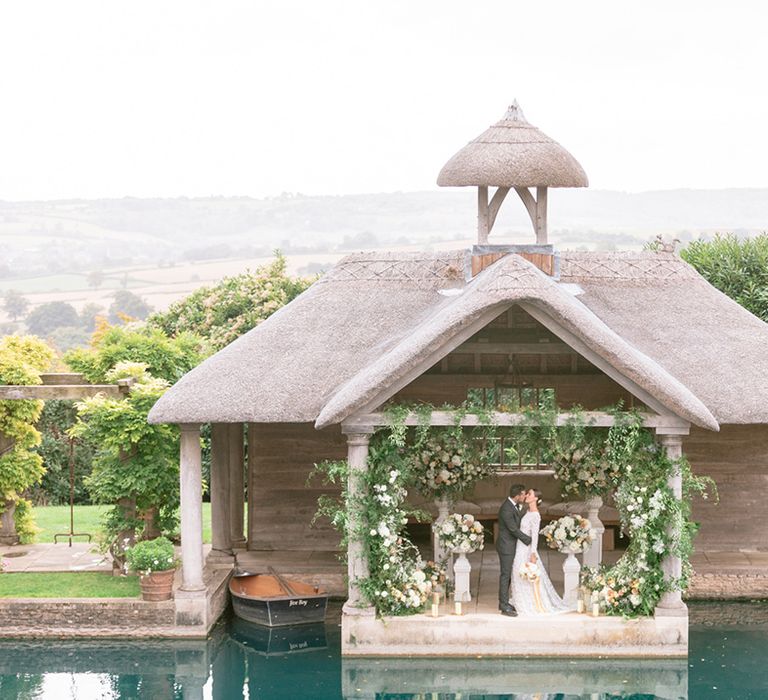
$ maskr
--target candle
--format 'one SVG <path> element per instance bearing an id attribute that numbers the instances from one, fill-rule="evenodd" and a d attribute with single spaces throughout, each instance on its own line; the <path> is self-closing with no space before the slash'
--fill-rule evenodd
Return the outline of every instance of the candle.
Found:
<path id="1" fill-rule="evenodd" d="M 431 606 L 431 616 L 436 618 L 439 614 L 439 605 L 435 603 L 434 602 Z"/>
<path id="2" fill-rule="evenodd" d="M 455 602 L 455 609 L 454 611 L 455 615 L 462 615 L 462 608 L 461 601 L 457 600 Z"/>
<path id="3" fill-rule="evenodd" d="M 439 605 L 440 601 L 440 594 L 436 591 L 433 595 L 432 604 L 435 605 Z"/>
<path id="4" fill-rule="evenodd" d="M 597 603 L 593 603 L 592 608 L 592 616 L 594 617 L 598 617 L 599 615 L 599 604 Z"/>
<path id="5" fill-rule="evenodd" d="M 584 613 L 585 609 L 585 607 L 584 602 L 582 598 L 579 598 L 577 602 L 577 612 L 581 614 L 582 613 Z"/>

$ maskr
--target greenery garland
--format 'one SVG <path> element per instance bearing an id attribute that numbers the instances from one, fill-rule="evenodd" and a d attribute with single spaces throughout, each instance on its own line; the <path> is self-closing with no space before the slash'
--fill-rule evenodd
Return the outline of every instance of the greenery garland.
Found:
<path id="1" fill-rule="evenodd" d="M 713 480 L 693 474 L 686 459 L 670 460 L 651 432 L 643 427 L 640 413 L 623 410 L 621 402 L 608 410 L 616 419 L 610 429 L 592 426 L 579 406 L 570 410 L 564 425 L 556 426 L 557 410 L 553 400 L 545 400 L 540 406 L 526 409 L 521 426 L 501 428 L 493 424 L 492 415 L 486 408 L 466 404 L 460 407 L 442 406 L 439 410 L 454 411 L 454 426 L 435 428 L 428 423 L 435 406 L 424 404 L 416 406 L 399 405 L 386 408 L 389 425 L 376 432 L 371 440 L 367 469 L 358 473 L 362 491 L 352 499 L 347 489 L 348 467 L 346 462 L 326 462 L 315 466 L 328 483 L 341 484 L 341 498 L 322 496 L 316 517 L 325 515 L 342 533 L 342 547 L 351 536 L 362 543 L 368 559 L 369 576 L 358 583 L 367 600 L 381 616 L 420 613 L 431 589 L 445 573 L 432 563 L 425 564 L 403 530 L 410 516 L 422 521 L 430 516 L 408 508 L 405 500 L 409 488 L 425 483 L 423 453 L 430 442 L 473 445 L 486 469 L 489 457 L 488 441 L 502 436 L 514 438 L 528 455 L 536 451 L 551 465 L 564 495 L 605 496 L 615 490 L 615 502 L 620 514 L 622 530 L 632 539 L 626 552 L 614 566 L 583 570 L 582 585 L 597 594 L 605 613 L 628 616 L 651 615 L 663 592 L 687 587 L 693 538 L 698 526 L 690 520 L 690 497 L 716 492 Z M 682 575 L 678 580 L 665 580 L 661 561 L 670 554 L 682 559 Z M 668 485 L 669 478 L 679 470 L 682 478 L 682 500 L 677 500 Z M 460 425 L 467 413 L 475 414 L 483 425 L 470 431 Z M 411 413 L 418 415 L 417 425 L 410 428 L 404 422 Z M 462 485 L 467 490 L 475 481 L 469 477 Z M 444 495 L 437 487 L 432 495 Z M 351 533 L 350 523 L 359 524 Z"/>

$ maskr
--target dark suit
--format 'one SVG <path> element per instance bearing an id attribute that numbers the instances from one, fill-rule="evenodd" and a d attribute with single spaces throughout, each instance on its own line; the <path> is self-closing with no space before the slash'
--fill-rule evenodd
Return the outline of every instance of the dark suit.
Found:
<path id="1" fill-rule="evenodd" d="M 496 542 L 496 549 L 498 553 L 500 562 L 499 597 L 499 608 L 509 608 L 509 593 L 517 541 L 521 541 L 528 546 L 532 539 L 520 530 L 520 523 L 524 512 L 522 507 L 519 511 L 508 497 L 500 507 L 498 518 L 498 538 Z"/>

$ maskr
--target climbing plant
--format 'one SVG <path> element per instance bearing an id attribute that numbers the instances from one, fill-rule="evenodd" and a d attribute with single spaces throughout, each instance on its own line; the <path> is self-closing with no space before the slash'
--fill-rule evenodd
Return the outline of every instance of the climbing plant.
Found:
<path id="1" fill-rule="evenodd" d="M 111 398 L 102 394 L 84 399 L 76 404 L 78 419 L 69 432 L 73 437 L 81 438 L 94 448 L 93 470 L 85 482 L 93 499 L 98 502 L 112 504 L 104 522 L 107 535 L 107 545 L 119 564 L 123 559 L 122 550 L 137 538 L 150 538 L 175 529 L 179 500 L 178 429 L 171 425 L 150 425 L 147 420 L 149 410 L 168 387 L 168 381 L 151 376 L 145 363 L 120 362 L 105 376 L 110 383 L 127 377 L 135 380 L 125 398 Z"/>
<path id="2" fill-rule="evenodd" d="M 38 400 L 0 400 L 0 511 L 13 510 L 16 534 L 26 543 L 34 537 L 35 530 L 30 503 L 24 496 L 28 489 L 41 480 L 45 470 L 41 456 L 33 451 L 40 441 L 40 433 L 34 428 L 43 408 L 43 402 Z M 54 356 L 53 351 L 41 340 L 33 336 L 10 335 L 0 339 L 0 384 L 11 385 L 35 385 L 43 383 L 39 374 L 50 367 Z"/>
<path id="3" fill-rule="evenodd" d="M 454 411 L 455 425 L 446 429 L 429 427 L 432 406 L 387 408 L 389 426 L 381 429 L 372 437 L 367 468 L 357 475 L 364 487 L 354 497 L 346 490 L 347 462 L 323 463 L 316 468 L 332 482 L 342 484 L 341 498 L 323 497 L 317 514 L 327 516 L 342 533 L 345 542 L 351 537 L 362 543 L 369 562 L 369 577 L 358 582 L 369 603 L 382 615 L 417 613 L 425 601 L 431 567 L 425 574 L 425 565 L 403 531 L 411 513 L 405 501 L 409 488 L 434 483 L 431 444 L 443 444 L 450 434 L 453 447 L 446 451 L 449 462 L 455 455 L 475 454 L 482 467 L 477 473 L 487 473 L 487 442 L 504 435 L 518 441 L 528 451 L 540 451 L 551 465 L 564 495 L 605 496 L 614 490 L 623 530 L 632 538 L 628 549 L 615 566 L 586 572 L 583 585 L 598 592 L 607 613 L 633 616 L 651 613 L 664 591 L 685 588 L 690 572 L 689 560 L 696 526 L 690 519 L 690 499 L 696 492 L 705 496 L 715 490 L 711 479 L 694 475 L 685 459 L 671 461 L 656 442 L 653 434 L 642 426 L 642 416 L 634 411 L 624 411 L 621 403 L 607 410 L 614 415 L 614 424 L 608 428 L 593 427 L 580 407 L 571 408 L 563 425 L 557 425 L 557 409 L 549 399 L 540 406 L 524 409 L 518 427 L 493 426 L 493 415 L 473 405 L 440 408 Z M 665 580 L 661 562 L 669 553 L 682 558 L 684 574 L 677 580 Z M 683 499 L 677 500 L 666 482 L 677 469 L 682 475 Z M 474 412 L 483 426 L 470 431 L 460 426 L 462 418 Z M 417 426 L 407 427 L 404 419 L 414 411 L 418 417 Z M 438 481 L 434 494 L 443 494 Z"/>

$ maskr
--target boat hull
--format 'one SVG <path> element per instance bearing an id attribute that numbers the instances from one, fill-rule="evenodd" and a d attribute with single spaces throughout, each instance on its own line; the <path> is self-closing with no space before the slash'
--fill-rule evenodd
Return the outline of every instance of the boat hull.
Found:
<path id="1" fill-rule="evenodd" d="M 328 595 L 310 588 L 311 592 L 302 590 L 310 587 L 293 582 L 291 587 L 297 587 L 296 596 L 280 595 L 257 595 L 260 588 L 268 588 L 271 583 L 271 578 L 263 575 L 233 577 L 229 586 L 235 615 L 243 620 L 270 627 L 286 626 L 299 624 L 322 623 L 325 619 Z"/>

